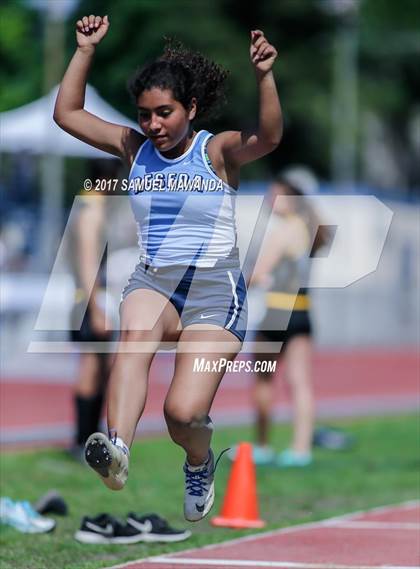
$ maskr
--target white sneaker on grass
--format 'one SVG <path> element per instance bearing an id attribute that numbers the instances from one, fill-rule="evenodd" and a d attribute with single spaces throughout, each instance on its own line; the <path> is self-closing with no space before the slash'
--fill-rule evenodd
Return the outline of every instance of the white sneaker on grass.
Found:
<path id="1" fill-rule="evenodd" d="M 7 524 L 24 533 L 45 533 L 53 531 L 56 525 L 55 520 L 42 516 L 36 512 L 29 502 L 25 501 L 14 502 L 9 497 L 4 497 L 0 499 L 0 522 L 3 524 Z"/>
<path id="2" fill-rule="evenodd" d="M 115 445 L 105 434 L 97 432 L 91 435 L 86 442 L 85 449 L 85 455 L 86 461 L 90 467 L 94 469 L 107 487 L 113 490 L 121 490 L 124 486 L 128 477 L 128 454 L 119 446 Z"/>
<path id="3" fill-rule="evenodd" d="M 208 459 L 204 464 L 197 466 L 192 466 L 186 461 L 184 465 L 185 481 L 184 510 L 184 515 L 185 519 L 192 522 L 201 520 L 209 513 L 214 501 L 214 473 L 215 469 L 214 462 L 214 455 L 210 448 Z"/>

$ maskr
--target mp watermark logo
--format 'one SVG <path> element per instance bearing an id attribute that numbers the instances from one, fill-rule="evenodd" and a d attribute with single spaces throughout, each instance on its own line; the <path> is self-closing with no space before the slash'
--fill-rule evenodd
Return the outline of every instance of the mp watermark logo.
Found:
<path id="1" fill-rule="evenodd" d="M 129 259 L 118 253 L 118 236 L 127 232 L 129 225 L 135 231 L 128 196 L 106 196 L 107 212 L 125 211 L 118 221 L 106 220 L 105 225 L 110 229 L 106 235 L 98 236 L 95 256 L 84 284 L 86 293 L 77 316 L 72 319 L 68 318 L 74 301 L 72 294 L 65 300 L 62 293 L 63 276 L 71 277 L 75 253 L 74 234 L 71 229 L 74 225 L 81 198 L 76 196 L 62 239 L 38 316 L 31 343 L 27 349 L 31 352 L 114 352 L 116 348 L 115 336 L 112 340 L 77 345 L 62 338 L 63 332 L 81 328 L 88 305 L 106 250 L 107 254 L 103 269 L 105 275 L 106 293 L 103 309 L 106 314 L 107 327 L 118 331 L 120 321 L 114 316 L 118 311 L 119 298 L 115 300 L 116 295 L 120 294 L 136 264 L 138 257 Z M 383 203 L 374 196 L 354 196 L 316 195 L 297 199 L 308 200 L 319 216 L 320 225 L 327 225 L 334 228 L 334 235 L 327 249 L 311 257 L 308 249 L 307 260 L 306 282 L 295 282 L 295 290 L 287 293 L 297 296 L 300 287 L 341 289 L 350 286 L 375 271 L 380 261 L 394 213 Z M 236 199 L 236 219 L 241 268 L 246 280 L 250 277 L 271 224 L 276 222 L 276 214 L 269 210 L 263 195 L 238 195 Z M 183 206 L 177 213 L 160 243 L 162 249 L 171 246 L 177 227 L 184 222 L 185 214 L 191 206 L 190 200 L 200 199 L 199 195 L 185 195 Z M 132 352 L 149 352 L 153 348 L 153 342 L 143 341 L 126 343 L 120 350 Z M 174 267 L 174 276 L 171 280 L 171 290 L 165 290 L 168 298 L 176 291 L 182 271 Z M 214 224 L 215 235 L 226 224 L 225 211 L 221 201 L 220 213 L 221 225 Z M 152 330 L 161 313 L 142 322 L 143 329 Z M 206 353 L 206 343 L 202 342 L 191 350 L 197 354 Z M 221 353 L 232 351 L 228 342 L 216 350 Z M 258 351 L 278 351 L 278 347 L 267 346 Z M 281 329 L 287 329 L 288 319 L 282 319 Z M 214 323 L 208 318 L 208 330 L 214 329 Z M 147 250 L 148 243 L 141 242 L 141 251 Z M 189 252 L 191 258 L 201 253 L 197 250 Z M 208 282 L 211 287 L 212 272 L 208 270 Z M 54 332 L 61 333 L 61 339 L 54 338 Z M 205 327 L 207 323 L 204 318 L 199 326 Z M 291 301 L 289 318 L 295 304 Z M 146 203 L 153 208 L 153 201 L 149 199 Z M 190 290 L 195 289 L 193 276 Z M 315 239 L 316 227 L 310 239 Z M 247 341 L 242 350 L 247 351 Z"/>

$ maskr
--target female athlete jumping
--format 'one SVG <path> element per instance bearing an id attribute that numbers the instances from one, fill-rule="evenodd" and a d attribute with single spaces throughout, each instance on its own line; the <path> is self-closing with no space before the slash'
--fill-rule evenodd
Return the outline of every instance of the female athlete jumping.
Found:
<path id="1" fill-rule="evenodd" d="M 124 486 L 128 473 L 129 449 L 145 405 L 150 365 L 161 343 L 175 341 L 177 345 L 174 375 L 165 400 L 164 413 L 170 437 L 187 452 L 184 468 L 186 483 L 184 513 L 187 520 L 198 521 L 208 513 L 214 501 L 214 460 L 210 445 L 213 428 L 208 414 L 224 371 L 193 372 L 193 359 L 204 352 L 211 354 L 212 361 L 222 358 L 233 359 L 240 349 L 246 326 L 246 291 L 238 259 L 234 213 L 234 203 L 240 167 L 269 153 L 279 144 L 282 132 L 281 110 L 272 70 L 277 53 L 259 29 L 251 32 L 250 58 L 255 72 L 259 98 L 258 125 L 253 132 L 227 131 L 215 135 L 194 129 L 194 120 L 210 113 L 224 97 L 223 88 L 227 73 L 218 65 L 176 43 L 169 43 L 161 57 L 140 69 L 130 84 L 136 103 L 141 132 L 106 122 L 84 110 L 85 87 L 96 47 L 108 33 L 109 18 L 91 15 L 78 20 L 76 27 L 77 49 L 62 80 L 53 118 L 66 131 L 81 140 L 119 157 L 130 165 L 130 200 L 138 224 L 141 252 L 140 261 L 123 292 L 120 344 L 111 374 L 108 401 L 109 438 L 101 433 L 92 434 L 86 444 L 86 460 L 110 489 L 118 490 Z"/>

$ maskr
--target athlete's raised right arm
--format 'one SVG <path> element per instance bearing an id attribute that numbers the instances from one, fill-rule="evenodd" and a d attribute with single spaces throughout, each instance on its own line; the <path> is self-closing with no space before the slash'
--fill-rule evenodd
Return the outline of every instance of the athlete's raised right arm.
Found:
<path id="1" fill-rule="evenodd" d="M 54 113 L 54 120 L 65 131 L 88 144 L 124 159 L 131 165 L 138 148 L 144 139 L 140 133 L 128 127 L 107 122 L 88 112 L 84 108 L 86 84 L 90 67 L 92 63 L 96 47 L 106 34 L 109 28 L 108 16 L 103 17 L 91 15 L 84 17 L 76 23 L 77 49 L 68 67 L 62 80 L 56 102 Z"/>

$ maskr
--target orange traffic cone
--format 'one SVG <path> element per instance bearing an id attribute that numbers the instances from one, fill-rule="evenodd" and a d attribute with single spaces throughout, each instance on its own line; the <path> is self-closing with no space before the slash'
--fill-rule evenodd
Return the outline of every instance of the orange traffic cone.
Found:
<path id="1" fill-rule="evenodd" d="M 238 447 L 235 459 L 229 479 L 226 493 L 220 516 L 212 518 L 211 523 L 215 526 L 219 526 L 235 528 L 260 528 L 265 526 L 265 522 L 259 518 L 257 500 L 255 468 L 252 457 L 252 445 L 249 443 L 240 443 Z"/>

